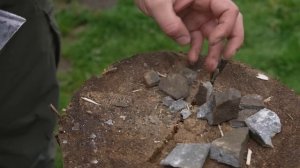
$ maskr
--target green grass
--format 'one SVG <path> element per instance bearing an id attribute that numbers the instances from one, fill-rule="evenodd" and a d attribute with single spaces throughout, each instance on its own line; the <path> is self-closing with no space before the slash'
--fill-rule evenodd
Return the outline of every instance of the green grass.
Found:
<path id="1" fill-rule="evenodd" d="M 143 16 L 133 4 L 132 0 L 120 0 L 118 6 L 110 10 L 98 12 L 88 10 L 84 8 L 76 3 L 72 3 L 64 7 L 60 7 L 63 0 L 55 0 L 59 3 L 56 17 L 62 33 L 63 46 L 62 51 L 62 57 L 70 61 L 72 65 L 72 71 L 58 73 L 61 89 L 61 99 L 60 103 L 61 107 L 66 107 L 73 93 L 88 79 L 94 75 L 99 76 L 104 68 L 110 64 L 119 60 L 141 52 L 164 50 L 187 51 L 187 48 L 180 47 L 162 33 L 154 22 L 154 21 L 145 16 Z M 246 39 L 244 45 L 235 58 L 254 67 L 262 70 L 283 82 L 284 84 L 300 93 L 300 82 L 299 78 L 300 70 L 300 57 L 299 53 L 300 45 L 300 25 L 299 23 L 300 13 L 297 8 L 300 6 L 300 0 L 252 0 L 244 1 L 235 1 L 239 6 L 244 18 Z M 56 167 L 62 167 L 60 152 L 57 158 Z"/>

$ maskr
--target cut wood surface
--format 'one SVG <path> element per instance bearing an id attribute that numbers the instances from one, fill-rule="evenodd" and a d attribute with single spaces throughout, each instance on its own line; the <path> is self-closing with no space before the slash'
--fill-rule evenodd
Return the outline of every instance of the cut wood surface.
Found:
<path id="1" fill-rule="evenodd" d="M 216 139 L 221 137 L 219 126 L 209 126 L 205 120 L 200 120 L 196 118 L 195 108 L 191 107 L 192 115 L 187 120 L 182 120 L 179 113 L 171 113 L 161 102 L 166 95 L 156 87 L 148 88 L 144 82 L 144 73 L 151 70 L 164 74 L 180 71 L 183 67 L 188 67 L 198 72 L 197 80 L 192 84 L 189 96 L 185 100 L 191 104 L 201 82 L 209 81 L 210 75 L 200 68 L 202 64 L 201 60 L 191 68 L 183 55 L 169 52 L 158 52 L 136 55 L 112 65 L 116 70 L 107 72 L 100 77 L 94 77 L 87 81 L 75 95 L 66 111 L 66 115 L 60 119 L 59 138 L 62 149 L 65 168 L 83 168 L 92 167 L 115 168 L 151 168 L 160 167 L 159 162 L 179 143 L 209 143 Z M 251 94 L 261 95 L 265 101 L 265 106 L 275 112 L 280 118 L 283 130 L 272 139 L 274 148 L 264 148 L 251 139 L 247 145 L 253 152 L 250 167 L 259 168 L 294 168 L 300 165 L 300 130 L 299 126 L 300 120 L 300 98 L 293 91 L 274 79 L 262 80 L 256 77 L 259 71 L 238 62 L 230 61 L 214 83 L 214 88 L 219 91 L 223 91 L 229 88 L 234 88 L 240 90 L 242 95 Z M 229 167 L 207 158 L 204 167 L 207 168 Z M 233 129 L 228 123 L 222 123 L 221 127 L 224 135 Z M 92 103 L 85 100 L 91 100 L 98 103 Z"/>

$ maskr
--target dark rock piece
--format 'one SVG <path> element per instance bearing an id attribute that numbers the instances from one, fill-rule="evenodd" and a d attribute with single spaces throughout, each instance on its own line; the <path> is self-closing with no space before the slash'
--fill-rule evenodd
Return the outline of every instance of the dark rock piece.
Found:
<path id="1" fill-rule="evenodd" d="M 249 132 L 248 128 L 238 128 L 226 134 L 222 137 L 213 141 L 211 145 L 210 152 L 210 158 L 218 161 L 219 162 L 224 163 L 230 165 L 234 167 L 242 167 L 244 164 L 244 157 L 246 153 L 247 149 L 248 133 Z"/>
<path id="2" fill-rule="evenodd" d="M 177 112 L 187 107 L 188 103 L 185 101 L 181 99 L 178 100 L 173 102 L 172 103 L 170 107 L 169 105 L 169 110 L 172 112 Z"/>
<path id="3" fill-rule="evenodd" d="M 236 119 L 231 120 L 230 123 L 231 127 L 236 128 L 241 127 L 245 127 L 247 126 L 245 122 L 246 118 L 247 118 L 256 113 L 257 111 L 258 113 L 258 110 L 250 109 L 247 109 L 239 111 L 238 116 L 238 118 Z"/>
<path id="4" fill-rule="evenodd" d="M 206 118 L 207 119 L 209 124 L 212 125 L 217 125 L 221 123 L 238 117 L 239 107 L 241 95 L 240 91 L 236 89 L 232 88 L 231 88 L 223 92 L 217 92 L 213 93 L 211 107 L 212 105 L 213 109 L 211 113 L 207 113 Z"/>
<path id="5" fill-rule="evenodd" d="M 145 82 L 148 87 L 152 87 L 158 85 L 159 81 L 160 81 L 160 77 L 159 77 L 158 73 L 153 70 L 151 70 L 149 71 L 144 74 L 144 78 Z"/>
<path id="6" fill-rule="evenodd" d="M 180 113 L 182 117 L 182 119 L 186 120 L 184 119 L 186 119 L 192 114 L 190 110 L 186 109 L 183 109 Z"/>
<path id="7" fill-rule="evenodd" d="M 213 86 L 212 86 L 211 82 L 203 82 L 199 87 L 198 92 L 195 97 L 193 101 L 195 104 L 200 106 L 207 102 L 208 101 L 210 96 L 211 96 L 213 90 Z"/>
<path id="8" fill-rule="evenodd" d="M 247 118 L 245 121 L 251 132 L 255 140 L 256 140 L 262 145 L 266 147 L 273 147 L 273 145 L 271 139 L 274 135 L 280 132 L 281 132 L 281 124 L 280 119 L 275 112 L 272 111 L 266 108 L 264 108 L 255 114 Z"/>
<path id="9" fill-rule="evenodd" d="M 185 67 L 186 68 L 184 68 L 180 70 L 180 74 L 181 74 L 185 77 L 187 78 L 189 84 L 192 84 L 197 78 L 197 74 L 198 76 L 197 72 Z"/>
<path id="10" fill-rule="evenodd" d="M 202 168 L 208 155 L 210 144 L 177 144 L 177 145 L 167 157 L 160 162 L 161 165 L 166 166 L 170 166 L 178 168 Z"/>
<path id="11" fill-rule="evenodd" d="M 163 105 L 167 106 L 167 107 L 171 106 L 171 104 L 175 101 L 172 97 L 168 96 L 167 96 L 165 97 L 164 97 L 162 101 Z"/>
<path id="12" fill-rule="evenodd" d="M 262 96 L 255 94 L 249 94 L 251 95 L 246 95 L 241 98 L 240 107 L 239 105 L 240 109 L 252 109 L 259 110 L 264 108 L 265 107 L 264 105 Z"/>
<path id="13" fill-rule="evenodd" d="M 161 90 L 170 96 L 177 100 L 177 99 L 184 98 L 188 97 L 189 93 L 189 87 L 187 79 L 182 75 L 180 74 L 170 74 L 165 78 L 160 79 L 159 88 Z"/>

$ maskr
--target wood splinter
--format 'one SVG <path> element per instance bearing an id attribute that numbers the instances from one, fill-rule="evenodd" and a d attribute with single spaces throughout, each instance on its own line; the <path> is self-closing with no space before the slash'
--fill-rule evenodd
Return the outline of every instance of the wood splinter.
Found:
<path id="1" fill-rule="evenodd" d="M 90 99 L 85 97 L 82 97 L 80 98 L 86 101 L 96 105 L 100 105 L 100 104 Z"/>
<path id="2" fill-rule="evenodd" d="M 220 125 L 218 125 L 219 130 L 222 137 L 224 136 L 224 134 Z"/>
<path id="3" fill-rule="evenodd" d="M 248 166 L 250 166 L 251 162 L 252 150 L 250 149 L 248 149 L 247 157 L 246 164 Z"/>

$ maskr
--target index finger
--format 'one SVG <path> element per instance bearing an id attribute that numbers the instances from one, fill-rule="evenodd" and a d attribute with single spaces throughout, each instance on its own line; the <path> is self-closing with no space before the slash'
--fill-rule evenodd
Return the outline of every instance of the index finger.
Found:
<path id="1" fill-rule="evenodd" d="M 213 45 L 219 42 L 228 37 L 231 33 L 235 25 L 239 12 L 239 10 L 237 6 L 230 0 L 221 0 L 223 1 L 217 0 L 212 0 L 210 7 L 213 14 L 216 17 L 218 24 L 210 35 L 209 38 L 209 42 L 212 46 Z"/>

